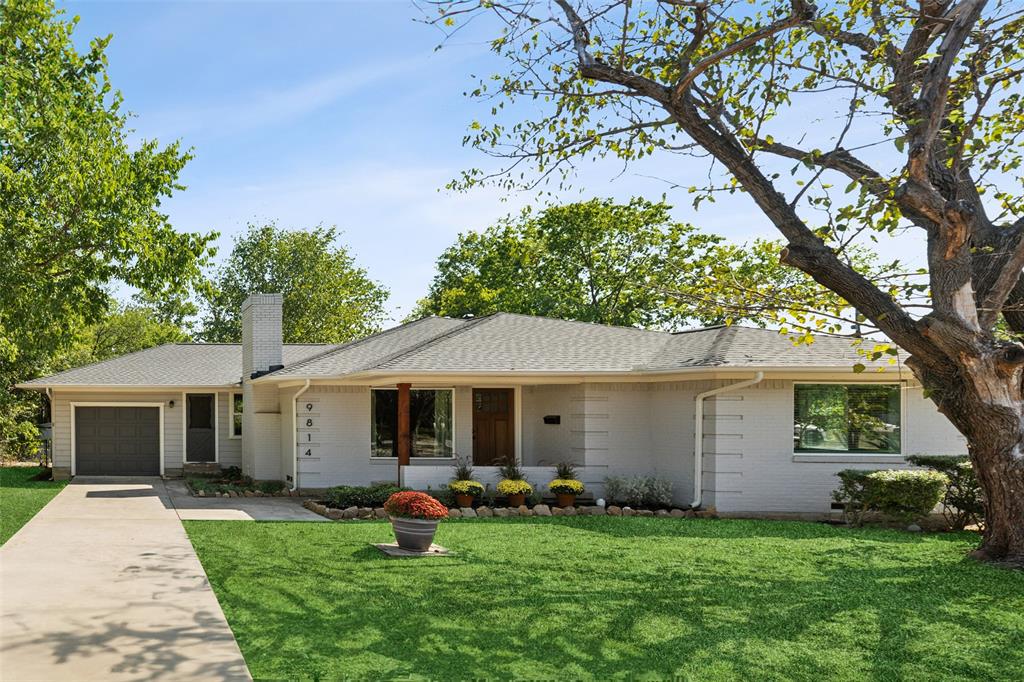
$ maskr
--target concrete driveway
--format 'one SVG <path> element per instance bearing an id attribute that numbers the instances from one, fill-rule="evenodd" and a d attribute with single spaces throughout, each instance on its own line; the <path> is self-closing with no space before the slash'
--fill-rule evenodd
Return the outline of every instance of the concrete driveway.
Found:
<path id="1" fill-rule="evenodd" d="M 0 679 L 21 682 L 37 680 L 251 680 L 236 642 L 199 561 L 185 533 L 164 481 L 149 479 L 90 482 L 79 479 L 69 485 L 0 549 Z"/>

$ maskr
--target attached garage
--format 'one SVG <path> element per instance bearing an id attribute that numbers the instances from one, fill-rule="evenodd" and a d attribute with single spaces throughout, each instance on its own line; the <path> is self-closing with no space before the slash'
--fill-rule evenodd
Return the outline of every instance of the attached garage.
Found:
<path id="1" fill-rule="evenodd" d="M 74 435 L 73 444 L 73 466 L 75 475 L 132 476 L 156 476 L 162 474 L 162 418 L 160 405 L 99 405 L 73 404 Z"/>

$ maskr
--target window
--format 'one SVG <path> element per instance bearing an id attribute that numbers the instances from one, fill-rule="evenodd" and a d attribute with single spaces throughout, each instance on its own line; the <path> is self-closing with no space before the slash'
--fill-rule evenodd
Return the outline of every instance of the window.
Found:
<path id="1" fill-rule="evenodd" d="M 794 451 L 799 452 L 848 452 L 890 454 L 899 454 L 901 447 L 900 386 L 893 384 L 796 384 L 794 406 Z"/>
<path id="2" fill-rule="evenodd" d="M 230 396 L 230 403 L 232 411 L 231 426 L 231 430 L 230 437 L 237 438 L 241 436 L 242 432 L 243 394 L 239 393 L 232 393 Z"/>
<path id="3" fill-rule="evenodd" d="M 452 389 L 411 389 L 410 394 L 411 457 L 442 457 L 449 458 L 453 456 L 453 432 Z M 371 455 L 375 457 L 397 457 L 397 404 L 398 392 L 394 389 L 373 389 L 371 393 Z"/>

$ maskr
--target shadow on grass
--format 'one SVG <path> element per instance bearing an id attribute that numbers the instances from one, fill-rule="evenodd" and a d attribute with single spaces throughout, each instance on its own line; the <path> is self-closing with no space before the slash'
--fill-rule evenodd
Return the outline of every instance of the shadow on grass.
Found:
<path id="1" fill-rule="evenodd" d="M 269 678 L 384 678 L 413 675 L 450 679 L 479 677 L 588 678 L 689 677 L 703 679 L 892 679 L 925 677 L 1011 679 L 1024 663 L 1024 576 L 995 571 L 962 558 L 970 544 L 885 531 L 847 531 L 817 524 L 649 519 L 556 518 L 444 523 L 437 540 L 459 553 L 453 558 L 403 561 L 378 557 L 368 543 L 391 540 L 385 524 L 253 525 L 224 529 L 194 524 L 187 526 L 255 676 Z"/>

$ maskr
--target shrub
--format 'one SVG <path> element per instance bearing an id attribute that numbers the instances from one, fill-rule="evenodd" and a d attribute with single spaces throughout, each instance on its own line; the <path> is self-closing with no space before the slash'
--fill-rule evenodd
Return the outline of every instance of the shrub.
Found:
<path id="1" fill-rule="evenodd" d="M 942 497 L 949 479 L 943 474 L 935 471 L 919 470 L 843 470 L 837 474 L 842 484 L 833 493 L 833 499 L 844 505 L 844 515 L 849 523 L 859 526 L 863 524 L 867 512 L 878 512 L 903 522 L 908 522 L 926 515 L 937 505 Z"/>
<path id="2" fill-rule="evenodd" d="M 930 456 L 926 455 L 907 456 L 908 463 L 937 471 L 945 475 L 949 480 L 942 500 L 943 506 L 943 514 L 952 529 L 961 530 L 970 525 L 984 523 L 984 500 L 969 457 L 965 455 Z"/>
<path id="3" fill-rule="evenodd" d="M 286 484 L 282 481 L 278 480 L 265 480 L 267 481 L 262 481 L 257 484 L 257 490 L 266 494 L 275 494 L 281 492 L 286 488 Z"/>
<path id="4" fill-rule="evenodd" d="M 337 486 L 329 489 L 326 494 L 325 501 L 328 505 L 336 508 L 361 507 L 381 507 L 392 494 L 409 490 L 390 483 L 381 483 L 370 486 Z"/>
<path id="5" fill-rule="evenodd" d="M 564 494 L 579 495 L 584 492 L 584 486 L 582 482 L 574 479 L 567 479 L 559 478 L 550 482 L 548 485 L 549 490 L 555 494 Z"/>
<path id="6" fill-rule="evenodd" d="M 453 493 L 457 495 L 470 495 L 475 498 L 481 496 L 484 492 L 484 485 L 474 480 L 452 480 L 448 485 L 448 489 Z"/>
<path id="7" fill-rule="evenodd" d="M 411 491 L 395 492 L 387 498 L 383 505 L 385 510 L 390 516 L 419 519 L 442 519 L 448 516 L 448 509 L 434 498 L 426 493 Z"/>
<path id="8" fill-rule="evenodd" d="M 612 476 L 605 479 L 605 496 L 614 504 L 636 508 L 643 508 L 647 507 L 660 508 L 671 506 L 672 500 L 672 482 L 664 478 L 640 476 L 626 477 Z"/>
<path id="9" fill-rule="evenodd" d="M 237 480 L 243 478 L 242 468 L 235 466 L 229 466 L 231 467 L 222 468 L 219 478 Z"/>

